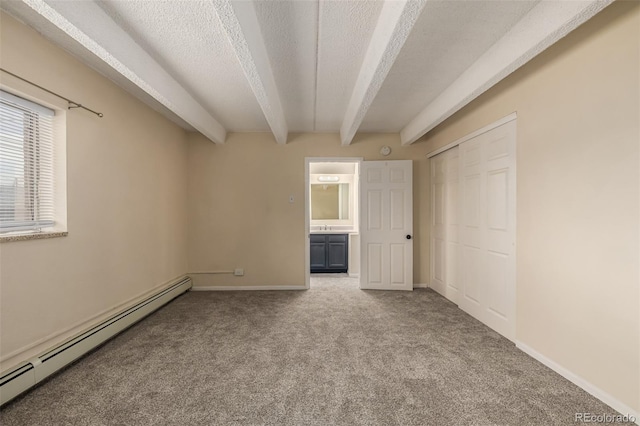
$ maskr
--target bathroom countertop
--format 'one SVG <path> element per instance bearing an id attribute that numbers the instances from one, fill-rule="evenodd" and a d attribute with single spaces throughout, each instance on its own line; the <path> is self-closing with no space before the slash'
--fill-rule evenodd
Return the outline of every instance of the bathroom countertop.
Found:
<path id="1" fill-rule="evenodd" d="M 314 230 L 309 232 L 312 234 L 343 234 L 356 235 L 360 233 L 358 231 L 350 230 L 351 231 L 343 230 Z"/>

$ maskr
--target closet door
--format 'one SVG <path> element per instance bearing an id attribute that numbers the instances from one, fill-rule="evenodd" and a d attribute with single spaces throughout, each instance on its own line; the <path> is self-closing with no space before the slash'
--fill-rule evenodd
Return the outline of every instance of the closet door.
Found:
<path id="1" fill-rule="evenodd" d="M 458 276 L 459 252 L 459 236 L 458 169 L 458 146 L 431 158 L 431 248 L 430 287 L 453 302 L 457 303 L 459 288 Z"/>
<path id="2" fill-rule="evenodd" d="M 457 304 L 458 304 L 460 289 L 459 275 L 460 255 L 460 224 L 459 217 L 460 213 L 459 192 L 459 148 L 456 147 L 446 152 L 447 156 L 446 169 L 446 195 L 445 200 L 446 204 L 445 208 L 446 214 L 446 235 L 445 239 L 446 253 L 446 292 L 445 297 Z"/>
<path id="3" fill-rule="evenodd" d="M 509 339 L 515 339 L 515 143 L 516 121 L 512 121 L 460 144 L 460 187 L 461 219 L 460 232 L 461 254 L 459 275 L 462 291 L 459 300 L 459 307 Z"/>
<path id="4" fill-rule="evenodd" d="M 447 151 L 431 158 L 431 232 L 430 251 L 431 255 L 430 264 L 430 287 L 442 295 L 446 297 L 446 252 L 445 248 L 446 228 L 445 222 L 446 206 L 446 157 Z"/>

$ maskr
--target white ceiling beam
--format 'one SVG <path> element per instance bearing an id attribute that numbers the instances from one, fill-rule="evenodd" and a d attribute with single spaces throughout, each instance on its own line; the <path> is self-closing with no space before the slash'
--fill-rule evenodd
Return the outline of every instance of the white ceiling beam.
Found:
<path id="1" fill-rule="evenodd" d="M 427 0 L 386 0 L 383 6 L 365 56 L 348 105 L 340 131 L 342 145 L 349 145 L 353 139 L 365 116 L 421 13 Z"/>
<path id="2" fill-rule="evenodd" d="M 443 92 L 403 128 L 400 133 L 402 145 L 411 144 L 480 95 L 596 14 L 614 0 L 576 0 L 574 1 L 542 1 L 537 5 Z"/>
<path id="3" fill-rule="evenodd" d="M 260 106 L 278 144 L 286 144 L 288 135 L 288 128 L 275 80 L 258 19 L 252 1 L 216 0 L 212 3 L 229 39 L 250 86 Z"/>
<path id="4" fill-rule="evenodd" d="M 215 143 L 224 143 L 226 136 L 226 129 L 141 47 L 120 27 L 104 11 L 99 5 L 92 1 L 69 2 L 65 1 L 48 2 L 41 0 L 22 0 L 30 8 L 50 22 L 156 100 Z"/>

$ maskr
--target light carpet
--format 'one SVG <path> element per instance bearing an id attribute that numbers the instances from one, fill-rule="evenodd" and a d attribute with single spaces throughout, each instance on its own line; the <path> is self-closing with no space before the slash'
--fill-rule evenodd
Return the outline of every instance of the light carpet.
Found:
<path id="1" fill-rule="evenodd" d="M 3 426 L 28 425 L 573 425 L 575 412 L 616 413 L 610 408 L 519 350 L 509 341 L 494 332 L 431 290 L 422 289 L 411 292 L 360 291 L 351 278 L 341 278 L 343 284 L 321 276 L 313 278 L 311 291 L 287 291 L 188 292 L 2 409 L 0 417 Z"/>

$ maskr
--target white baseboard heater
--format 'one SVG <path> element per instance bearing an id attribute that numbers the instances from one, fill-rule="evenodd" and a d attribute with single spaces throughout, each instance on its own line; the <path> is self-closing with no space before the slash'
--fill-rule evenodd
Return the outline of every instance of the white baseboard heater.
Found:
<path id="1" fill-rule="evenodd" d="M 188 290 L 193 286 L 190 277 L 185 277 L 164 290 L 151 296 L 76 337 L 52 349 L 45 352 L 27 363 L 4 373 L 0 378 L 0 405 L 3 405 L 57 371 L 145 317 Z"/>

